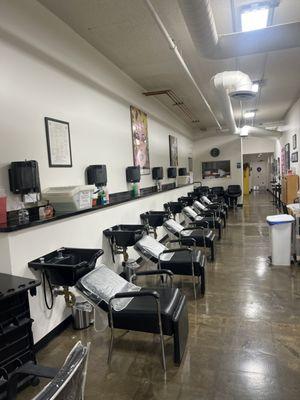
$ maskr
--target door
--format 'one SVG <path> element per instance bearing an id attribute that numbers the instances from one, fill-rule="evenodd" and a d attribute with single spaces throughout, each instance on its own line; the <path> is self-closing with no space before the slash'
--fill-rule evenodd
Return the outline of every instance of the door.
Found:
<path id="1" fill-rule="evenodd" d="M 257 162 L 253 162 L 252 165 L 252 182 L 253 190 L 265 190 L 267 187 L 268 174 L 267 171 L 267 162 L 265 161 L 259 161 Z"/>

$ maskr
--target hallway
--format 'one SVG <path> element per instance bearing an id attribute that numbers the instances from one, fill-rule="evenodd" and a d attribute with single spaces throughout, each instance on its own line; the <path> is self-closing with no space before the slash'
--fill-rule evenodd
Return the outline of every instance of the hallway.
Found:
<path id="1" fill-rule="evenodd" d="M 49 359 L 59 366 L 73 345 L 80 337 L 84 341 L 92 341 L 86 392 L 86 400 L 106 399 L 133 400 L 167 399 L 178 400 L 210 399 L 219 400 L 267 399 L 272 400 L 299 400 L 300 393 L 300 267 L 271 267 L 268 262 L 269 250 L 268 228 L 265 222 L 265 216 L 276 213 L 268 193 L 254 193 L 235 213 L 231 211 L 224 237 L 217 247 L 217 261 L 207 265 L 207 291 L 205 297 L 193 300 L 191 286 L 188 279 L 183 280 L 182 290 L 188 295 L 189 305 L 190 335 L 186 356 L 179 368 L 173 365 L 171 339 L 166 339 L 167 363 L 167 377 L 163 374 L 160 363 L 158 337 L 131 332 L 116 340 L 111 367 L 107 367 L 106 361 L 108 346 L 109 332 L 97 333 L 92 328 L 78 333 L 70 328 L 50 343 L 38 356 L 40 363 L 49 364 Z M 30 399 L 36 388 L 30 388 L 21 393 L 19 399 Z M 176 276 L 175 283 L 180 284 L 180 279 Z"/>

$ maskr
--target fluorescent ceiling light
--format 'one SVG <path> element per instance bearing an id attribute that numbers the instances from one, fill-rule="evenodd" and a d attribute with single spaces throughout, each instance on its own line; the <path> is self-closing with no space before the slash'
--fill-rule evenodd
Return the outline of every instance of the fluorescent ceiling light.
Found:
<path id="1" fill-rule="evenodd" d="M 255 117 L 255 111 L 246 111 L 244 114 L 244 118 L 247 119 L 251 119 Z"/>
<path id="2" fill-rule="evenodd" d="M 257 93 L 258 93 L 259 89 L 259 83 L 253 83 L 252 88 L 252 92 Z"/>
<path id="3" fill-rule="evenodd" d="M 249 126 L 246 125 L 242 127 L 240 131 L 240 136 L 248 136 L 249 132 Z"/>
<path id="4" fill-rule="evenodd" d="M 261 6 L 257 5 L 256 7 L 251 7 L 243 8 L 241 12 L 241 24 L 242 30 L 243 32 L 252 31 L 254 30 L 266 28 L 268 26 L 269 14 L 270 9 L 267 5 Z"/>

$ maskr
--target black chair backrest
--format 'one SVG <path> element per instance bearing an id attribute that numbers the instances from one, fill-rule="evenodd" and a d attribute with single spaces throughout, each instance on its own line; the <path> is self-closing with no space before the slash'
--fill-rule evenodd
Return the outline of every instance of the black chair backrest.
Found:
<path id="1" fill-rule="evenodd" d="M 55 377 L 33 400 L 48 400 L 52 399 L 61 400 L 79 400 L 83 399 L 86 373 L 87 362 L 89 350 L 89 346 L 83 346 L 79 341 L 73 348 L 69 354 L 64 364 Z"/>
<path id="2" fill-rule="evenodd" d="M 222 196 L 224 195 L 224 187 L 222 186 L 215 186 L 217 187 L 212 187 L 211 190 L 211 192 L 213 195 Z"/>
<path id="3" fill-rule="evenodd" d="M 185 206 L 191 206 L 193 204 L 194 200 L 194 198 L 192 197 L 187 196 L 183 196 L 179 198 L 178 197 L 178 201 L 182 203 Z"/>
<path id="4" fill-rule="evenodd" d="M 241 189 L 240 185 L 229 185 L 227 189 L 227 193 L 230 195 L 230 194 L 234 195 L 241 194 Z"/>

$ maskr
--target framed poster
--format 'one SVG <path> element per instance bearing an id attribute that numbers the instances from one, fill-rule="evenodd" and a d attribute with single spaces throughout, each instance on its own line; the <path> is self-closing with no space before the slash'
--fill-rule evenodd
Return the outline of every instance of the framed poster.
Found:
<path id="1" fill-rule="evenodd" d="M 230 160 L 226 160 L 222 161 L 218 161 L 202 162 L 202 179 L 223 178 L 230 178 L 231 175 Z"/>
<path id="2" fill-rule="evenodd" d="M 170 166 L 178 166 L 178 149 L 177 138 L 171 135 L 169 135 L 169 146 L 170 162 Z"/>
<path id="3" fill-rule="evenodd" d="M 286 155 L 285 151 L 285 147 L 282 147 L 281 150 L 281 174 L 282 176 L 286 174 L 287 173 L 286 168 L 286 164 L 285 159 Z"/>
<path id="4" fill-rule="evenodd" d="M 298 162 L 298 152 L 293 152 L 291 155 L 291 161 L 294 162 Z"/>
<path id="5" fill-rule="evenodd" d="M 49 167 L 72 167 L 72 156 L 71 152 L 70 131 L 68 122 L 46 117 L 45 118 L 45 124 L 47 144 L 48 156 Z"/>
<path id="6" fill-rule="evenodd" d="M 193 159 L 192 157 L 188 157 L 188 170 L 189 172 L 193 172 Z"/>
<path id="7" fill-rule="evenodd" d="M 292 139 L 293 149 L 294 151 L 297 147 L 297 134 L 293 134 Z"/>
<path id="8" fill-rule="evenodd" d="M 290 168 L 290 143 L 287 143 L 285 146 L 285 160 L 286 174 Z"/>
<path id="9" fill-rule="evenodd" d="M 137 108 L 133 106 L 130 106 L 131 123 L 132 131 L 133 153 L 134 162 L 134 166 L 140 166 L 141 175 L 145 175 L 150 174 L 150 167 L 149 148 L 148 129 L 147 114 Z"/>

